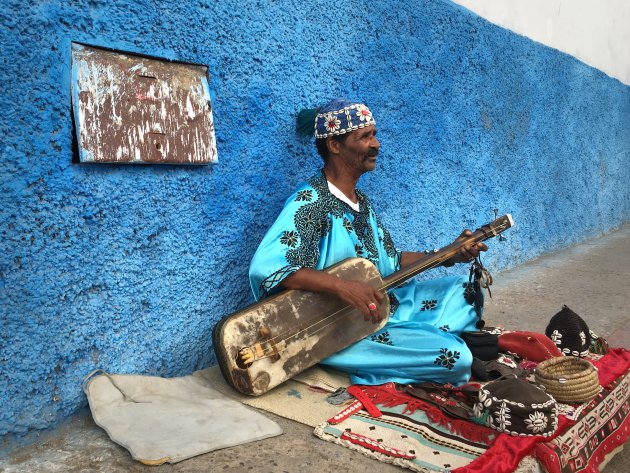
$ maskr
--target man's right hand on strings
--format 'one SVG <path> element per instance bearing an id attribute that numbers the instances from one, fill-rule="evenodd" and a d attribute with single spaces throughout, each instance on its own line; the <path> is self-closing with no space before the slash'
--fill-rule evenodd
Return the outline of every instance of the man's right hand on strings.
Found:
<path id="1" fill-rule="evenodd" d="M 301 268 L 290 276 L 285 279 L 281 284 L 283 288 L 305 290 L 313 292 L 325 292 L 334 294 L 349 304 L 357 308 L 363 315 L 366 321 L 371 320 L 373 324 L 380 322 L 383 318 L 380 313 L 380 306 L 384 298 L 383 294 L 375 289 L 370 285 L 363 282 L 347 280 L 324 272 L 309 268 Z"/>

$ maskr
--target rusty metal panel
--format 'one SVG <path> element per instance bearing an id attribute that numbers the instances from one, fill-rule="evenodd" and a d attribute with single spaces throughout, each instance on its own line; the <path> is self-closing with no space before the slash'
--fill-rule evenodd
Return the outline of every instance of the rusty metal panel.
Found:
<path id="1" fill-rule="evenodd" d="M 79 44 L 72 44 L 72 100 L 81 162 L 106 163 L 207 164 L 217 162 L 217 152 L 208 81 L 207 67 L 198 65 L 177 63 L 116 52 Z"/>

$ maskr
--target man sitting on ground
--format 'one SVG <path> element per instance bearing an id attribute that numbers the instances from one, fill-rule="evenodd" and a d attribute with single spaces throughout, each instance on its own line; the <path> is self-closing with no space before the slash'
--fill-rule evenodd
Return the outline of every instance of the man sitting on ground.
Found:
<path id="1" fill-rule="evenodd" d="M 315 112 L 301 111 L 301 120 L 305 119 L 315 133 L 317 150 L 325 162 L 322 171 L 300 186 L 287 200 L 279 216 L 264 237 L 253 258 L 250 268 L 250 283 L 256 299 L 261 299 L 282 289 L 297 289 L 334 294 L 361 311 L 367 319 L 378 322 L 380 317 L 378 310 L 384 296 L 366 283 L 347 280 L 328 274 L 322 270 L 344 259 L 357 256 L 370 260 L 384 277 L 425 257 L 425 253 L 398 251 L 367 197 L 355 186 L 362 175 L 375 169 L 380 145 L 376 137 L 376 124 L 371 112 L 364 104 L 337 98 Z M 388 291 L 391 307 L 390 317 L 385 327 L 374 334 L 325 359 L 322 363 L 349 373 L 354 384 L 415 383 L 426 381 L 459 385 L 469 381 L 472 355 L 459 335 L 464 331 L 476 330 L 477 314 L 474 307 L 465 296 L 470 289 L 467 277 L 448 277 L 424 282 L 412 281 Z M 461 249 L 449 264 L 468 262 L 488 248 L 483 242 Z M 467 229 L 460 238 L 471 234 Z"/>

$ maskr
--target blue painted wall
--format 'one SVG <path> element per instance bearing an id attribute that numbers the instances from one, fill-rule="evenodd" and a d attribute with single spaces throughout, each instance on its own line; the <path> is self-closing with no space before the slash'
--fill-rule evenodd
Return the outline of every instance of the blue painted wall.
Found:
<path id="1" fill-rule="evenodd" d="M 1 9 L 0 180 L 0 318 L 0 434 L 18 434 L 53 425 L 85 404 L 80 382 L 92 369 L 167 376 L 183 375 L 213 363 L 210 331 L 217 320 L 251 302 L 247 279 L 248 263 L 258 243 L 291 189 L 321 166 L 311 143 L 297 138 L 293 129 L 295 111 L 341 95 L 366 99 L 376 115 L 382 147 L 378 170 L 360 181 L 400 247 L 410 249 L 444 246 L 463 226 L 474 227 L 491 219 L 493 207 L 512 212 L 518 224 L 503 245 L 495 244 L 487 259 L 494 270 L 511 267 L 544 253 L 602 234 L 630 220 L 630 88 L 573 58 L 492 25 L 449 2 L 251 1 L 186 1 L 112 0 L 24 2 L 11 0 Z M 73 41 L 209 65 L 220 163 L 207 167 L 81 165 L 74 163 L 70 95 L 70 46 Z"/>

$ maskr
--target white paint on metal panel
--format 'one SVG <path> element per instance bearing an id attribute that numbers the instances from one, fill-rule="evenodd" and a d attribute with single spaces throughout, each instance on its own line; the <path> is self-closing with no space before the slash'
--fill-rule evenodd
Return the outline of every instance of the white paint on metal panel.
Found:
<path id="1" fill-rule="evenodd" d="M 113 162 L 191 164 L 205 164 L 217 161 L 217 151 L 207 77 L 207 68 L 203 66 L 169 62 L 73 44 L 72 51 L 73 66 L 72 85 L 72 94 L 81 162 Z"/>

